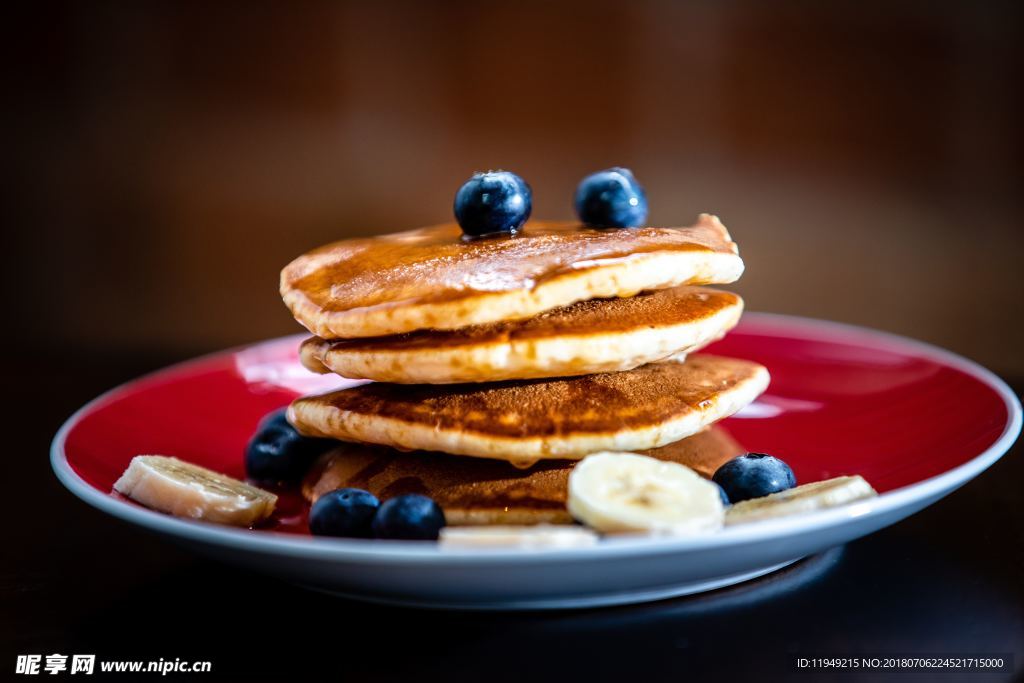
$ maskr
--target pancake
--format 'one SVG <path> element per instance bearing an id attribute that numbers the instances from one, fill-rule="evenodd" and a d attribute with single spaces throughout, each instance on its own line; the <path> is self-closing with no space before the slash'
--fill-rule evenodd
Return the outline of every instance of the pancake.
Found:
<path id="1" fill-rule="evenodd" d="M 529 222 L 517 236 L 466 241 L 455 223 L 376 237 L 339 241 L 303 255 L 282 269 L 280 285 L 281 296 L 297 320 L 319 338 L 338 339 L 395 335 L 422 329 L 457 329 L 473 325 L 528 318 L 542 312 L 593 298 L 629 297 L 643 291 L 693 284 L 731 283 L 740 277 L 744 265 L 725 227 L 714 217 L 703 213 L 693 227 L 594 230 L 575 223 Z"/>
<path id="2" fill-rule="evenodd" d="M 568 478 L 575 461 L 552 460 L 539 463 L 529 470 L 519 470 L 504 462 L 474 458 L 463 458 L 434 453 L 402 453 L 385 447 L 345 444 L 324 455 L 307 477 L 303 487 L 303 495 L 310 503 L 326 492 L 343 487 L 354 487 L 368 490 L 382 500 L 408 493 L 419 493 L 432 497 L 442 508 L 450 525 L 568 523 L 572 521 L 566 507 Z M 709 479 L 720 465 L 745 451 L 723 428 L 714 427 L 664 447 L 641 452 L 653 457 L 687 465 Z"/>
<path id="3" fill-rule="evenodd" d="M 711 289 L 686 286 L 641 294 L 630 298 L 591 300 L 549 311 L 527 320 L 483 324 L 451 331 L 423 330 L 393 337 L 335 341 L 312 338 L 303 343 L 299 357 L 308 369 L 322 373 L 333 372 L 351 379 L 368 379 L 385 382 L 441 384 L 559 377 L 628 370 L 670 357 L 678 360 L 718 339 L 738 322 L 744 304 L 736 294 Z"/>
<path id="4" fill-rule="evenodd" d="M 691 435 L 747 405 L 768 386 L 768 370 L 753 362 L 698 354 L 681 363 L 671 361 L 649 364 L 625 372 L 593 374 L 581 377 L 438 386 L 371 383 L 334 392 L 295 399 L 288 409 L 288 420 L 304 435 L 383 445 L 405 450 L 422 450 L 507 460 L 525 467 L 539 459 L 576 459 L 601 450 L 629 451 L 659 447 Z"/>

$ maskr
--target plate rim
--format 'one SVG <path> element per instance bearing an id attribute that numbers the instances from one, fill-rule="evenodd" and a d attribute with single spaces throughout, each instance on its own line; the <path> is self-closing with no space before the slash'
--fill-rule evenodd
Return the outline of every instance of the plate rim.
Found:
<path id="1" fill-rule="evenodd" d="M 438 544 L 409 541 L 316 538 L 271 531 L 257 532 L 178 518 L 123 501 L 100 491 L 81 478 L 67 462 L 65 447 L 68 434 L 86 414 L 136 388 L 141 383 L 183 371 L 218 357 L 261 345 L 279 343 L 302 334 L 288 335 L 220 350 L 154 370 L 109 389 L 81 406 L 64 421 L 51 442 L 50 464 L 61 484 L 85 503 L 116 518 L 153 531 L 209 545 L 310 559 L 342 560 L 350 562 L 397 561 L 414 564 L 474 564 L 545 563 L 550 560 L 579 561 L 634 554 L 647 555 L 696 552 L 824 530 L 861 517 L 878 516 L 931 497 L 947 493 L 973 479 L 1003 456 L 1021 433 L 1022 404 L 1004 380 L 980 364 L 941 347 L 898 334 L 847 323 L 778 313 L 748 312 L 744 320 L 813 333 L 851 334 L 905 345 L 927 357 L 953 367 L 997 391 L 1008 412 L 1002 433 L 989 447 L 965 463 L 927 479 L 843 507 L 723 529 L 715 534 L 684 538 L 643 536 L 605 539 L 596 546 L 579 548 L 462 550 L 440 548 Z"/>

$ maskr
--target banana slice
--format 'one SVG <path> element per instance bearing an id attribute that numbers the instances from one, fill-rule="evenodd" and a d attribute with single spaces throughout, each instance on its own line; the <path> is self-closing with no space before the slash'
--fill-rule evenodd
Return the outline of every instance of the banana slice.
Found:
<path id="1" fill-rule="evenodd" d="M 488 526 L 444 527 L 440 533 L 440 543 L 442 548 L 453 549 L 503 549 L 512 548 L 527 549 L 570 548 L 591 546 L 597 543 L 599 537 L 592 531 L 583 527 L 568 525 L 549 525 L 542 524 L 531 526 Z"/>
<path id="2" fill-rule="evenodd" d="M 273 512 L 277 499 L 276 495 L 221 474 L 172 457 L 156 455 L 140 455 L 133 458 L 129 466 L 113 487 L 116 491 L 150 508 L 176 516 L 238 526 L 249 526 L 267 517 Z"/>
<path id="3" fill-rule="evenodd" d="M 724 512 L 719 492 L 714 485 L 686 466 L 631 453 L 603 452 L 584 457 L 574 468 L 569 477 L 568 510 L 577 519 L 600 532 L 643 532 L 668 535 L 685 535 L 711 532 L 722 528 Z"/>
<path id="4" fill-rule="evenodd" d="M 725 521 L 727 525 L 758 521 L 841 506 L 856 501 L 876 496 L 875 490 L 859 475 L 845 476 L 807 484 L 759 498 L 745 500 L 730 506 L 726 512 Z"/>

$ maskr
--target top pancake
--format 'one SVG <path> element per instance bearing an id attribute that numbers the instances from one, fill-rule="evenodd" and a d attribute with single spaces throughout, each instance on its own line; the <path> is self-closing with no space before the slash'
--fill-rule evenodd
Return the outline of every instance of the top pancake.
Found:
<path id="1" fill-rule="evenodd" d="M 317 249 L 294 260 L 281 273 L 280 293 L 296 319 L 315 335 L 328 339 L 394 335 L 421 329 L 457 329 L 471 325 L 528 318 L 551 309 L 594 298 L 630 297 L 642 291 L 692 284 L 728 283 L 740 278 L 744 265 L 724 225 L 714 216 L 702 213 L 694 226 L 684 228 L 588 229 L 577 223 L 529 222 L 517 236 L 465 241 L 457 224 L 448 224 L 376 237 L 340 241 Z"/>

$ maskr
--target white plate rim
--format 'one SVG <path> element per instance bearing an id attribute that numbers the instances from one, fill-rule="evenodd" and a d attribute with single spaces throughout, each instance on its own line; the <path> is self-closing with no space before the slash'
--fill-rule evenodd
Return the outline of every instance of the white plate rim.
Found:
<path id="1" fill-rule="evenodd" d="M 661 537 L 627 537 L 604 539 L 597 546 L 579 548 L 458 550 L 439 548 L 438 544 L 419 541 L 391 541 L 301 537 L 281 532 L 238 529 L 182 519 L 137 506 L 100 492 L 82 479 L 69 465 L 64 448 L 67 436 L 83 415 L 157 374 L 183 370 L 217 356 L 258 345 L 281 343 L 297 334 L 215 352 L 158 369 L 110 389 L 80 407 L 61 426 L 50 445 L 50 464 L 61 483 L 82 501 L 110 515 L 149 530 L 205 544 L 292 557 L 357 562 L 389 561 L 410 564 L 500 564 L 590 560 L 613 556 L 695 552 L 823 530 L 866 515 L 877 516 L 950 491 L 969 481 L 996 462 L 1012 445 L 1022 430 L 1021 402 L 1003 380 L 979 364 L 940 347 L 897 334 L 839 322 L 773 313 L 749 312 L 745 319 L 818 334 L 829 333 L 847 338 L 851 334 L 905 345 L 922 355 L 955 368 L 992 388 L 1003 400 L 1009 418 L 998 440 L 968 462 L 935 476 L 844 507 L 723 529 L 715 534 L 685 538 Z"/>

